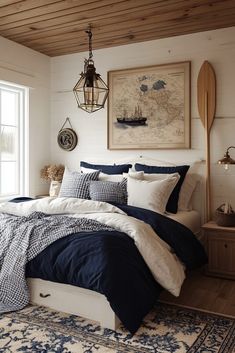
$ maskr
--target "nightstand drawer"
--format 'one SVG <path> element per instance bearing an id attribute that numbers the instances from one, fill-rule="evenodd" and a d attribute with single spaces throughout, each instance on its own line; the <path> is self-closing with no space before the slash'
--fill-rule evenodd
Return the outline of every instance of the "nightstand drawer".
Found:
<path id="1" fill-rule="evenodd" d="M 221 275 L 221 276 L 235 279 L 235 236 L 234 240 L 223 236 L 215 235 L 213 236 L 209 236 L 207 240 L 208 250 L 208 256 L 209 260 L 208 265 L 208 273 Z"/>
<path id="2" fill-rule="evenodd" d="M 208 258 L 207 274 L 210 275 L 231 279 L 235 279 L 235 227 L 222 227 L 211 221 L 203 225 L 202 229 L 203 228 L 206 239 L 207 246 Z"/>

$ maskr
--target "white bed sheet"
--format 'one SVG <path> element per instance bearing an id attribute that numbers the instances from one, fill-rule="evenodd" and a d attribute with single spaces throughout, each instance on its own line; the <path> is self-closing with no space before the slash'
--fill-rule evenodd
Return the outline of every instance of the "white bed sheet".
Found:
<path id="1" fill-rule="evenodd" d="M 198 212 L 194 210 L 190 211 L 179 211 L 175 214 L 167 214 L 168 217 L 173 219 L 178 222 L 184 225 L 190 229 L 196 236 L 200 234 L 201 226 L 201 220 L 199 212 Z"/>

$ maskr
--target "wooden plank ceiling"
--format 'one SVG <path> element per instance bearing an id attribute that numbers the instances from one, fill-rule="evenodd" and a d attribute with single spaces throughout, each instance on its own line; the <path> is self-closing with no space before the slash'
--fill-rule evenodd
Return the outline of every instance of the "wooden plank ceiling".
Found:
<path id="1" fill-rule="evenodd" d="M 104 48 L 162 38 L 232 26 L 235 26 L 235 0 L 0 0 L 0 35 L 50 56 L 55 56 L 86 51 L 88 50 L 88 40 L 85 31 L 91 23 L 93 35 L 93 49 Z"/>

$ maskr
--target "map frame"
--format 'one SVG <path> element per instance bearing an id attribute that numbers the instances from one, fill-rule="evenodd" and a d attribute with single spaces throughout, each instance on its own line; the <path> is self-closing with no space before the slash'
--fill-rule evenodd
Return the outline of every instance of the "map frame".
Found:
<path id="1" fill-rule="evenodd" d="M 191 146 L 191 61 L 181 62 L 109 71 L 108 76 L 109 95 L 108 98 L 108 129 L 107 147 L 111 150 L 136 149 L 189 149 Z"/>

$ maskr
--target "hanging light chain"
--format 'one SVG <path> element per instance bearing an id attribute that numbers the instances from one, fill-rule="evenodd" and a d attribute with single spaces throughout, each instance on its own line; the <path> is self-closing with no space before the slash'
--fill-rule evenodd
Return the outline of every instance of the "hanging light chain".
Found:
<path id="1" fill-rule="evenodd" d="M 91 26 L 89 26 L 88 30 L 85 32 L 88 34 L 89 44 L 89 60 L 92 59 L 93 55 L 92 50 L 92 37 Z"/>

